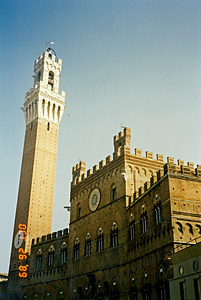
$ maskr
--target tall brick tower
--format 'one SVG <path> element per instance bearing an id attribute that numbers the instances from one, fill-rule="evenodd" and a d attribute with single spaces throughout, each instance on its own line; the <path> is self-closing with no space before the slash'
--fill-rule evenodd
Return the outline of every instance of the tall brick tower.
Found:
<path id="1" fill-rule="evenodd" d="M 57 58 L 54 50 L 49 48 L 35 61 L 34 70 L 34 86 L 26 94 L 23 110 L 26 123 L 26 128 L 23 155 L 17 205 L 14 228 L 11 255 L 9 276 L 12 273 L 17 275 L 19 271 L 19 250 L 21 247 L 20 253 L 30 252 L 32 238 L 46 234 L 51 232 L 55 178 L 57 147 L 59 125 L 65 108 L 65 93 L 62 91 L 59 95 L 59 81 L 62 64 L 62 60 Z"/>

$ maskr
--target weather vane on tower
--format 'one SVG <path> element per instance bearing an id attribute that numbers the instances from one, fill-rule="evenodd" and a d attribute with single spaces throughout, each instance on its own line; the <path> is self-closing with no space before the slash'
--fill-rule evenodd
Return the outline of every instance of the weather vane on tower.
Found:
<path id="1" fill-rule="evenodd" d="M 51 41 L 51 38 L 50 41 L 46 41 L 46 49 L 47 51 L 47 47 L 48 43 L 50 45 L 55 45 L 55 43 Z"/>

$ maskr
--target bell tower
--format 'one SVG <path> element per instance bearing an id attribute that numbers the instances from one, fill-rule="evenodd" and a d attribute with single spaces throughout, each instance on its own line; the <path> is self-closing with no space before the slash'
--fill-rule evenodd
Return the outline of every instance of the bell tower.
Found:
<path id="1" fill-rule="evenodd" d="M 56 57 L 56 53 L 53 49 L 49 48 L 35 61 L 34 68 L 34 85 L 25 96 L 25 102 L 22 109 L 24 114 L 26 125 L 26 129 L 21 170 L 18 196 L 15 219 L 10 265 L 10 273 L 18 274 L 19 248 L 22 247 L 24 252 L 30 253 L 31 244 L 32 238 L 44 235 L 51 232 L 55 178 L 58 134 L 59 126 L 65 107 L 65 92 L 59 93 L 59 81 L 62 65 L 62 60 Z"/>

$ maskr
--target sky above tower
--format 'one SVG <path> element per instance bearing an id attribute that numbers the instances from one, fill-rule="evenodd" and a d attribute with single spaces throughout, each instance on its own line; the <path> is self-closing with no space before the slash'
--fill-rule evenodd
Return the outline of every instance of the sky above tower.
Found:
<path id="1" fill-rule="evenodd" d="M 60 123 L 53 220 L 53 231 L 68 227 L 69 213 L 63 207 L 69 205 L 70 195 L 71 169 L 81 160 L 85 161 L 88 170 L 113 153 L 113 137 L 125 126 L 130 127 L 132 132 L 131 145 L 131 152 L 134 153 L 134 148 L 141 148 L 144 156 L 147 150 L 157 154 L 163 154 L 165 159 L 169 156 L 179 159 L 201 165 L 201 100 L 201 2 L 197 0 L 70 0 L 48 1 L 0 0 L 0 52 L 1 56 L 0 87 L 1 95 L 0 106 L 0 157 L 1 161 L 0 184 L 0 239 L 0 273 L 7 273 L 8 269 L 22 157 L 25 129 L 24 115 L 20 109 L 23 105 L 25 94 L 33 85 L 33 70 L 34 60 L 46 49 L 46 42 L 51 40 L 55 43 L 53 47 L 58 57 L 63 60 L 62 75 L 60 79 L 60 89 L 65 91 L 67 108 Z"/>

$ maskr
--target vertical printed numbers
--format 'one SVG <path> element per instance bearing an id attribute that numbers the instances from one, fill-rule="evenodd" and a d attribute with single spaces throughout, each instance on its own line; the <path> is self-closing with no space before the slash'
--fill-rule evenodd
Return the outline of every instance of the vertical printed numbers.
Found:
<path id="1" fill-rule="evenodd" d="M 19 267 L 19 277 L 24 278 L 28 277 L 27 276 L 27 269 L 28 265 L 24 266 L 22 265 L 20 266 Z M 20 259 L 23 263 L 24 258 L 26 261 L 27 257 L 25 250 L 23 248 L 19 248 L 18 253 L 19 251 L 19 261 Z M 26 237 L 27 231 L 26 233 L 27 226 L 24 224 L 19 224 L 18 226 L 19 230 L 21 230 L 24 234 L 24 239 L 26 242 Z"/>

